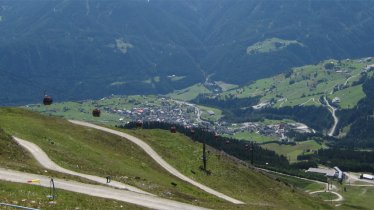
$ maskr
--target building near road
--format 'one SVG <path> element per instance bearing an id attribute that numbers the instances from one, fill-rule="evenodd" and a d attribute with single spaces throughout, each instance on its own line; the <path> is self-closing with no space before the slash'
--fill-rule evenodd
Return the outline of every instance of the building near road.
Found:
<path id="1" fill-rule="evenodd" d="M 344 179 L 344 175 L 343 171 L 341 171 L 336 165 L 334 168 L 335 172 L 336 170 L 335 177 L 339 179 L 337 180 L 343 180 Z"/>
<path id="2" fill-rule="evenodd" d="M 323 174 L 328 177 L 334 177 L 335 175 L 335 170 L 331 169 L 323 168 L 310 168 L 306 171 L 308 172 L 315 173 Z"/>
<path id="3" fill-rule="evenodd" d="M 326 176 L 331 178 L 335 178 L 341 181 L 343 180 L 345 176 L 343 171 L 341 171 L 336 165 L 333 169 L 329 168 L 310 168 L 305 172 L 317 173 L 322 174 Z"/>
<path id="4" fill-rule="evenodd" d="M 334 97 L 336 98 L 332 99 L 332 103 L 335 104 L 339 104 L 341 101 L 342 100 L 338 97 Z"/>

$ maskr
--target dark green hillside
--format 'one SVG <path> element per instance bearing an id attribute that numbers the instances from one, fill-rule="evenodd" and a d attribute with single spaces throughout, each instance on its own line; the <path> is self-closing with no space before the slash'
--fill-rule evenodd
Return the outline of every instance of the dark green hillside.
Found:
<path id="1" fill-rule="evenodd" d="M 0 73 L 0 87 L 3 93 L 0 97 L 0 104 L 35 103 L 45 90 L 54 95 L 56 100 L 97 98 L 111 94 L 165 93 L 175 89 L 180 89 L 205 80 L 210 75 L 212 80 L 219 80 L 236 84 L 241 84 L 288 70 L 292 67 L 316 62 L 329 58 L 353 58 L 373 55 L 374 43 L 371 38 L 374 28 L 374 2 L 365 0 L 351 1 L 332 0 L 328 1 L 316 0 L 297 1 L 226 0 L 188 1 L 157 0 L 121 1 L 82 0 L 24 1 L 2 0 L 0 4 Z M 175 80 L 168 76 L 173 75 L 180 79 Z"/>

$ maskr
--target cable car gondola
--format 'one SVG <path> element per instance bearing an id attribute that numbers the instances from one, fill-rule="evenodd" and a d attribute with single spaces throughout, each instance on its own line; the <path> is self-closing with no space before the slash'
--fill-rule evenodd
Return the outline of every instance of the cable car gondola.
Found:
<path id="1" fill-rule="evenodd" d="M 92 111 L 92 115 L 95 117 L 100 117 L 101 111 L 99 109 L 95 109 Z"/>
<path id="2" fill-rule="evenodd" d="M 53 100 L 51 96 L 45 95 L 43 99 L 43 104 L 46 105 L 51 105 L 53 102 Z"/>
<path id="3" fill-rule="evenodd" d="M 137 122 L 135 123 L 137 128 L 142 128 L 143 124 L 142 121 L 138 120 L 139 121 L 135 121 Z"/>

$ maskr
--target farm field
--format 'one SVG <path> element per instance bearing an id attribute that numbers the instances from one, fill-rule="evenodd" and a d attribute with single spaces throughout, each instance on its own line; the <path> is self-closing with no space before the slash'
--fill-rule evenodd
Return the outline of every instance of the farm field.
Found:
<path id="1" fill-rule="evenodd" d="M 282 155 L 286 156 L 289 160 L 291 162 L 296 162 L 297 160 L 297 156 L 303 154 L 304 151 L 309 150 L 317 150 L 324 147 L 313 140 L 307 140 L 309 141 L 297 142 L 296 141 L 296 145 L 292 145 L 280 144 L 275 143 L 263 144 L 262 147 L 267 149 L 272 150 L 281 155 Z"/>

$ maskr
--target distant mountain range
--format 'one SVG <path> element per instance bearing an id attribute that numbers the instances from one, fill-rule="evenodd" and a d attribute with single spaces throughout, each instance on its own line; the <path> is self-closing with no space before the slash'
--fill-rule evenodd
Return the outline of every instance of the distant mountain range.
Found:
<path id="1" fill-rule="evenodd" d="M 374 41 L 372 37 L 374 30 L 374 1 L 359 0 L 353 1 L 345 0 L 289 0 L 285 1 L 239 0 L 192 0 L 184 1 L 162 0 L 139 0 L 117 1 L 87 0 L 38 0 L 28 1 L 0 0 L 0 90 L 0 104 L 7 105 L 38 102 L 45 92 L 52 94 L 56 100 L 76 100 L 88 98 L 96 98 L 112 94 L 136 94 L 167 93 L 208 79 L 236 84 L 244 84 L 257 79 L 288 71 L 291 67 L 314 63 L 330 58 L 340 59 L 370 56 L 374 55 Z"/>

